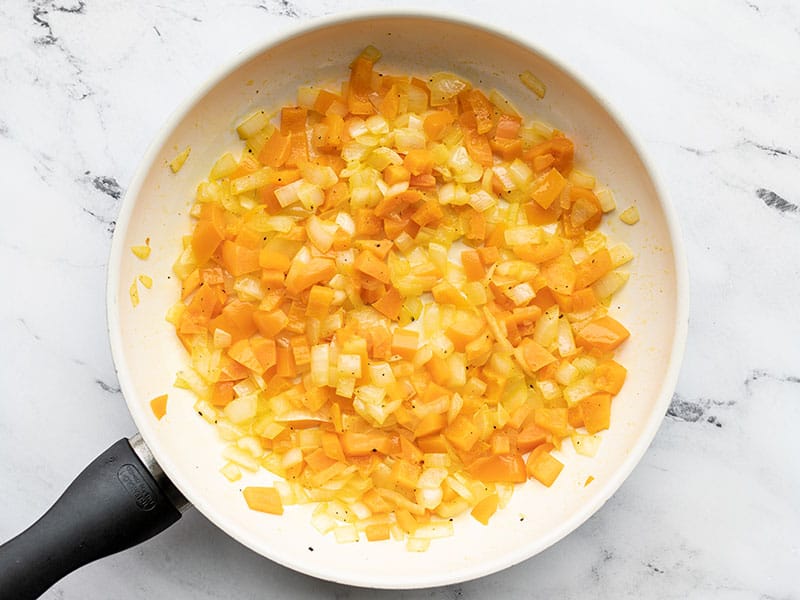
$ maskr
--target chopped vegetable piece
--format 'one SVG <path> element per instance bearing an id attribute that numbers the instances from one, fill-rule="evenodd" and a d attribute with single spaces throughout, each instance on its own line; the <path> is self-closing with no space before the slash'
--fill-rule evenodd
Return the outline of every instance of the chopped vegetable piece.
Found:
<path id="1" fill-rule="evenodd" d="M 131 301 L 133 307 L 136 308 L 140 301 L 136 280 L 134 280 L 129 289 L 129 294 Z"/>
<path id="2" fill-rule="evenodd" d="M 608 360 L 598 364 L 595 369 L 593 375 L 593 384 L 596 389 L 615 395 L 621 390 L 627 375 L 627 370 L 621 365 L 613 360 Z"/>
<path id="3" fill-rule="evenodd" d="M 243 493 L 245 499 L 250 509 L 258 511 L 278 515 L 282 515 L 284 511 L 282 502 L 278 491 L 273 487 L 256 487 L 251 486 L 244 488 Z"/>
<path id="4" fill-rule="evenodd" d="M 188 158 L 192 148 L 187 146 L 184 150 L 177 155 L 169 164 L 170 168 L 173 173 L 177 173 L 181 169 Z"/>
<path id="5" fill-rule="evenodd" d="M 633 225 L 637 223 L 640 219 L 638 208 L 634 204 L 620 213 L 619 217 L 622 222 L 629 225 Z"/>
<path id="6" fill-rule="evenodd" d="M 479 458 L 467 468 L 468 472 L 478 479 L 485 482 L 500 482 L 519 483 L 524 482 L 527 478 L 525 470 L 525 464 L 522 458 L 519 454 L 500 454 Z"/>
<path id="7" fill-rule="evenodd" d="M 498 494 L 490 494 L 474 506 L 470 514 L 477 520 L 484 525 L 488 525 L 490 517 L 497 511 L 499 501 Z"/>
<path id="8" fill-rule="evenodd" d="M 578 331 L 575 339 L 578 344 L 604 351 L 611 351 L 615 349 L 624 341 L 629 337 L 630 333 L 623 325 L 611 317 L 605 316 L 591 322 Z"/>
<path id="9" fill-rule="evenodd" d="M 160 420 L 166 413 L 167 409 L 167 405 L 168 395 L 164 394 L 153 398 L 150 402 L 150 406 L 156 419 Z"/>
<path id="10" fill-rule="evenodd" d="M 586 429 L 591 434 L 607 429 L 610 425 L 611 399 L 611 395 L 607 393 L 597 393 L 581 400 L 580 404 Z"/>
<path id="11" fill-rule="evenodd" d="M 525 71 L 519 75 L 521 82 L 528 88 L 535 93 L 538 98 L 543 99 L 546 93 L 546 86 L 539 78 L 529 71 Z"/>
<path id="12" fill-rule="evenodd" d="M 528 470 L 533 478 L 534 478 L 544 485 L 550 487 L 558 476 L 563 468 L 563 464 L 548 452 L 543 452 L 534 458 L 534 462 L 528 464 Z"/>
<path id="13" fill-rule="evenodd" d="M 536 186 L 531 193 L 531 198 L 540 206 L 544 209 L 548 209 L 560 195 L 566 185 L 566 181 L 557 169 L 550 169 L 542 179 L 538 181 Z"/>
<path id="14" fill-rule="evenodd" d="M 146 275 L 142 274 L 141 273 L 138 277 L 139 282 L 147 289 L 151 289 L 152 287 L 153 282 L 152 278 Z"/>
<path id="15" fill-rule="evenodd" d="M 149 257 L 151 252 L 151 248 L 147 245 L 143 246 L 139 245 L 140 246 L 132 246 L 131 249 L 134 255 L 143 260 L 145 260 Z"/>

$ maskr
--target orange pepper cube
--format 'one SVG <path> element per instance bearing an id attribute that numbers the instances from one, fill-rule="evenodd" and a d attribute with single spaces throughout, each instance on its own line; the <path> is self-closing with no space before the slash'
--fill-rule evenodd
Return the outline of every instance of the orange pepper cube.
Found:
<path id="1" fill-rule="evenodd" d="M 584 425 L 589 433 L 592 434 L 608 428 L 610 424 L 611 395 L 607 393 L 597 393 L 581 400 L 579 404 L 583 415 Z"/>
<path id="2" fill-rule="evenodd" d="M 416 331 L 400 329 L 398 328 L 393 333 L 391 351 L 396 354 L 407 360 L 412 360 L 418 349 L 419 339 L 419 335 Z"/>
<path id="3" fill-rule="evenodd" d="M 542 452 L 530 463 L 526 466 L 530 475 L 544 485 L 550 487 L 563 469 L 564 465 L 548 452 Z"/>
<path id="4" fill-rule="evenodd" d="M 538 183 L 531 193 L 531 197 L 534 202 L 544 209 L 548 209 L 558 197 L 561 193 L 565 186 L 566 181 L 559 171 L 555 169 L 551 169 Z"/>
<path id="5" fill-rule="evenodd" d="M 307 317 L 322 318 L 327 315 L 334 298 L 334 290 L 328 287 L 317 285 L 313 285 L 310 291 L 305 313 Z"/>
<path id="6" fill-rule="evenodd" d="M 272 487 L 255 487 L 252 486 L 244 488 L 243 493 L 247 505 L 253 510 L 278 515 L 282 515 L 284 511 L 280 496 L 276 489 Z"/>
<path id="7" fill-rule="evenodd" d="M 373 253 L 367 249 L 359 253 L 355 260 L 354 265 L 355 269 L 378 280 L 385 284 L 390 282 L 390 278 L 388 266 Z"/>

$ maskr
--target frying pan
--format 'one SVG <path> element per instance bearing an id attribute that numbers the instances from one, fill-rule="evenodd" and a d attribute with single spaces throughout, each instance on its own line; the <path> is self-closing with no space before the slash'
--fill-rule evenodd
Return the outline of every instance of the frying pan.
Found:
<path id="1" fill-rule="evenodd" d="M 374 13 L 320 20 L 239 56 L 175 112 L 149 150 L 124 199 L 114 237 L 108 271 L 107 306 L 111 345 L 121 389 L 140 434 L 118 441 L 84 470 L 40 521 L 0 548 L 0 597 L 34 598 L 63 576 L 82 565 L 145 540 L 179 519 L 181 511 L 194 506 L 224 531 L 262 556 L 315 577 L 360 586 L 384 588 L 419 588 L 464 581 L 501 570 L 538 553 L 571 532 L 602 506 L 634 468 L 656 433 L 674 389 L 686 335 L 688 302 L 687 275 L 677 224 L 665 194 L 639 145 L 611 109 L 553 57 L 525 42 L 477 24 L 438 15 Z M 281 518 L 248 510 L 240 490 L 247 485 L 268 485 L 274 477 L 265 471 L 248 475 L 234 485 L 220 475 L 222 442 L 212 426 L 194 412 L 191 394 L 172 387 L 176 372 L 187 362 L 186 354 L 164 316 L 179 294 L 179 284 L 170 269 L 191 226 L 188 214 L 196 186 L 221 152 L 241 147 L 234 131 L 237 122 L 257 108 L 293 103 L 298 85 L 340 82 L 352 58 L 369 43 L 383 51 L 380 70 L 387 73 L 457 72 L 484 89 L 499 88 L 527 118 L 534 116 L 568 133 L 576 143 L 578 163 L 615 191 L 618 206 L 637 205 L 642 221 L 631 228 L 611 215 L 603 229 L 614 239 L 628 243 L 636 253 L 630 280 L 611 309 L 633 333 L 618 355 L 630 374 L 613 407 L 612 423 L 595 458 L 579 457 L 566 444 L 561 452 L 566 467 L 551 489 L 532 482 L 519 486 L 508 506 L 486 527 L 467 517 L 457 519 L 455 536 L 435 541 L 426 553 L 409 553 L 397 542 L 337 544 L 330 536 L 321 536 L 310 525 L 311 506 L 291 506 Z M 527 69 L 547 84 L 547 95 L 539 101 L 517 79 Z M 153 277 L 153 289 L 140 291 L 141 303 L 133 308 L 128 288 L 140 273 Z M 151 412 L 148 400 L 168 392 L 168 414 L 159 422 Z M 174 175 L 165 164 L 188 145 L 192 153 L 181 171 Z M 149 238 L 153 254 L 144 262 L 128 250 Z"/>

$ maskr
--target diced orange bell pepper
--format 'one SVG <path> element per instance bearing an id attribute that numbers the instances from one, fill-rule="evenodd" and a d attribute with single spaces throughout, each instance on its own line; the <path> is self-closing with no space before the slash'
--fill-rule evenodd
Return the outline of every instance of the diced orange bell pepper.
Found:
<path id="1" fill-rule="evenodd" d="M 261 367 L 261 372 L 264 372 L 276 364 L 276 344 L 274 339 L 258 337 L 254 337 L 250 339 L 250 344 L 253 354 Z"/>
<path id="2" fill-rule="evenodd" d="M 369 100 L 368 96 L 371 91 L 373 64 L 371 61 L 363 57 L 358 57 L 351 65 L 351 74 L 348 87 L 347 103 L 350 113 L 362 116 L 374 114 L 374 108 Z"/>
<path id="3" fill-rule="evenodd" d="M 401 99 L 403 94 L 395 83 L 393 84 L 382 98 L 379 105 L 379 112 L 388 120 L 393 121 L 397 116 Z"/>
<path id="4" fill-rule="evenodd" d="M 592 374 L 592 381 L 595 388 L 602 391 L 615 395 L 621 390 L 627 375 L 627 369 L 623 366 L 613 360 L 607 360 L 598 364 Z"/>
<path id="5" fill-rule="evenodd" d="M 192 250 L 198 265 L 202 265 L 206 263 L 216 251 L 219 245 L 225 238 L 225 222 L 224 211 L 221 206 L 214 204 L 208 204 L 201 213 L 201 217 L 196 226 L 192 235 Z"/>
<path id="6" fill-rule="evenodd" d="M 372 304 L 373 307 L 392 321 L 396 321 L 399 317 L 402 306 L 402 298 L 396 288 L 390 286 L 390 289 L 380 298 Z"/>
<path id="7" fill-rule="evenodd" d="M 584 425 L 589 433 L 593 434 L 608 428 L 610 424 L 611 398 L 610 394 L 600 392 L 583 399 L 579 402 L 583 415 Z"/>
<path id="8" fill-rule="evenodd" d="M 568 408 L 568 422 L 570 426 L 577 429 L 584 426 L 584 418 L 580 403 Z"/>
<path id="9" fill-rule="evenodd" d="M 354 245 L 361 250 L 368 250 L 381 260 L 386 260 L 387 257 L 393 246 L 393 241 L 386 239 L 381 240 L 356 240 Z"/>
<path id="10" fill-rule="evenodd" d="M 359 253 L 354 262 L 355 269 L 378 280 L 385 284 L 390 283 L 389 269 L 385 262 L 376 257 L 372 252 L 366 250 Z"/>
<path id="11" fill-rule="evenodd" d="M 253 313 L 252 317 L 253 321 L 261 335 L 268 338 L 272 338 L 285 328 L 289 322 L 289 318 L 283 310 L 280 309 L 270 312 L 258 310 Z"/>
<path id="12" fill-rule="evenodd" d="M 521 139 L 510 139 L 499 137 L 495 137 L 489 141 L 491 149 L 504 160 L 509 162 L 521 156 L 523 149 L 523 143 Z"/>
<path id="13" fill-rule="evenodd" d="M 224 355 L 220 358 L 220 371 L 219 382 L 238 381 L 247 378 L 250 374 L 248 369 L 228 356 Z"/>
<path id="14" fill-rule="evenodd" d="M 333 260 L 327 258 L 313 257 L 306 264 L 293 259 L 285 280 L 286 289 L 292 294 L 296 295 L 315 284 L 326 282 L 332 278 L 336 273 L 336 268 Z"/>
<path id="15" fill-rule="evenodd" d="M 598 303 L 596 296 L 592 288 L 588 287 L 574 292 L 571 297 L 571 312 L 581 313 L 595 308 Z"/>
<path id="16" fill-rule="evenodd" d="M 521 119 L 518 117 L 506 114 L 499 114 L 495 130 L 495 135 L 497 138 L 510 139 L 518 138 L 521 127 Z"/>
<path id="17" fill-rule="evenodd" d="M 556 361 L 556 359 L 549 351 L 530 338 L 526 338 L 520 343 L 519 348 L 525 363 L 531 373 L 535 373 L 544 367 Z"/>
<path id="18" fill-rule="evenodd" d="M 476 250 L 464 250 L 461 254 L 461 258 L 465 273 L 469 281 L 479 281 L 486 275 L 486 271 L 481 261 L 480 256 Z"/>
<path id="19" fill-rule="evenodd" d="M 560 194 L 566 184 L 566 180 L 557 169 L 551 169 L 543 178 L 539 180 L 536 186 L 531 193 L 531 199 L 544 209 L 548 209 Z"/>
<path id="20" fill-rule="evenodd" d="M 454 119 L 453 114 L 447 110 L 437 110 L 426 117 L 423 123 L 423 128 L 427 136 L 430 140 L 437 141 L 441 140 L 448 126 L 453 123 Z"/>
<path id="21" fill-rule="evenodd" d="M 532 163 L 537 156 L 548 154 L 552 155 L 555 161 L 553 166 L 563 175 L 568 175 L 572 168 L 574 153 L 574 145 L 570 140 L 562 135 L 556 134 L 553 138 L 535 145 L 524 154 L 525 161 Z"/>
<path id="22" fill-rule="evenodd" d="M 494 126 L 493 116 L 495 111 L 494 107 L 485 95 L 478 89 L 472 89 L 465 93 L 465 102 L 474 115 L 476 124 L 476 129 L 479 134 L 485 134 L 492 130 Z"/>
<path id="23" fill-rule="evenodd" d="M 195 322 L 199 324 L 205 324 L 218 315 L 221 309 L 220 297 L 214 286 L 201 286 L 195 293 L 187 307 L 187 313 L 193 317 Z"/>
<path id="24" fill-rule="evenodd" d="M 282 135 L 287 135 L 295 133 L 301 133 L 305 134 L 307 114 L 307 109 L 302 107 L 296 107 L 286 106 L 281 109 L 280 126 L 280 131 Z"/>
<path id="25" fill-rule="evenodd" d="M 533 169 L 536 173 L 542 172 L 547 169 L 551 167 L 555 164 L 555 157 L 551 154 L 547 153 L 545 154 L 539 155 L 534 158 L 532 163 Z"/>
<path id="26" fill-rule="evenodd" d="M 620 323 L 611 317 L 604 316 L 589 323 L 579 330 L 575 336 L 576 343 L 582 346 L 592 348 L 596 348 L 603 351 L 611 351 L 615 349 L 630 336 L 630 332 Z"/>
<path id="27" fill-rule="evenodd" d="M 284 511 L 280 496 L 276 489 L 272 487 L 258 487 L 250 486 L 243 489 L 243 494 L 246 502 L 250 509 L 271 514 L 282 515 Z"/>
<path id="28" fill-rule="evenodd" d="M 492 166 L 493 160 L 492 149 L 486 136 L 478 133 L 477 129 L 470 127 L 465 127 L 462 122 L 462 129 L 464 137 L 464 143 L 468 153 L 473 160 L 482 166 L 487 167 Z"/>
<path id="29" fill-rule="evenodd" d="M 184 300 L 191 295 L 191 293 L 195 291 L 202 282 L 200 270 L 196 269 L 185 278 L 181 283 L 181 299 Z"/>
<path id="30" fill-rule="evenodd" d="M 319 285 L 313 285 L 310 291 L 305 312 L 306 316 L 317 318 L 322 318 L 326 316 L 334 299 L 334 290 L 328 287 Z"/>
<path id="31" fill-rule="evenodd" d="M 318 93 L 313 106 L 313 110 L 321 114 L 325 115 L 332 104 L 337 101 L 342 101 L 341 97 L 334 93 L 324 89 L 321 89 Z"/>
<path id="32" fill-rule="evenodd" d="M 388 165 L 383 171 L 383 179 L 388 185 L 392 185 L 410 180 L 411 174 L 409 170 L 403 165 Z"/>
<path id="33" fill-rule="evenodd" d="M 484 525 L 488 525 L 490 517 L 498 510 L 499 500 L 498 494 L 494 493 L 485 497 L 474 506 L 470 514 L 477 520 Z"/>
<path id="34" fill-rule="evenodd" d="M 487 246 L 483 247 L 477 248 L 477 251 L 482 261 L 485 266 L 490 266 L 497 262 L 500 256 L 498 248 L 495 246 Z"/>
<path id="35" fill-rule="evenodd" d="M 564 465 L 548 452 L 542 452 L 532 458 L 534 459 L 528 463 L 527 470 L 531 476 L 547 487 L 551 486 L 562 470 Z"/>
<path id="36" fill-rule="evenodd" d="M 158 420 L 160 420 L 166 414 L 167 408 L 168 395 L 164 394 L 152 399 L 150 403 L 151 409 Z"/>
<path id="37" fill-rule="evenodd" d="M 544 225 L 556 223 L 561 216 L 563 211 L 559 202 L 553 202 L 548 209 L 544 209 L 534 202 L 529 202 L 524 205 L 525 214 L 530 225 Z"/>
<path id="38" fill-rule="evenodd" d="M 441 432 L 447 424 L 447 415 L 443 413 L 430 413 L 423 418 L 414 430 L 414 434 L 415 438 L 422 437 Z"/>
<path id="39" fill-rule="evenodd" d="M 387 455 L 391 449 L 391 443 L 387 434 L 379 431 L 364 432 L 344 431 L 339 437 L 344 454 L 348 456 L 367 456 L 375 452 L 379 452 Z"/>
<path id="40" fill-rule="evenodd" d="M 403 165 L 409 170 L 412 175 L 419 175 L 431 172 L 435 163 L 433 154 L 430 150 L 424 149 L 411 149 L 407 154 L 404 160 Z"/>
<path id="41" fill-rule="evenodd" d="M 388 523 L 375 523 L 365 526 L 365 533 L 367 540 L 371 542 L 385 540 L 389 539 L 391 534 L 391 530 Z"/>
<path id="42" fill-rule="evenodd" d="M 536 425 L 546 430 L 559 437 L 565 437 L 568 433 L 568 413 L 567 408 L 536 408 L 534 412 L 534 421 Z"/>
<path id="43" fill-rule="evenodd" d="M 321 447 L 328 457 L 336 461 L 345 462 L 346 458 L 339 439 L 339 436 L 332 432 L 326 431 L 322 433 Z"/>
<path id="44" fill-rule="evenodd" d="M 519 432 L 516 438 L 517 450 L 521 453 L 525 453 L 546 442 L 548 435 L 548 431 L 533 423 L 531 423 Z"/>
<path id="45" fill-rule="evenodd" d="M 276 374 L 281 377 L 294 378 L 297 374 L 297 368 L 294 359 L 294 355 L 291 348 L 287 345 L 276 345 Z"/>
<path id="46" fill-rule="evenodd" d="M 411 219 L 416 223 L 422 227 L 438 221 L 443 217 L 444 213 L 438 200 L 434 198 L 431 198 L 426 201 L 412 214 Z"/>
<path id="47" fill-rule="evenodd" d="M 467 471 L 475 478 L 487 483 L 495 482 L 521 483 L 527 480 L 527 473 L 525 463 L 520 455 L 515 453 L 500 454 L 479 458 L 467 467 Z"/>
<path id="48" fill-rule="evenodd" d="M 547 262 L 542 268 L 542 274 L 548 287 L 554 292 L 559 294 L 570 295 L 575 290 L 577 275 L 576 268 L 569 254 L 563 254 Z"/>
<path id="49" fill-rule="evenodd" d="M 270 137 L 264 145 L 261 150 L 258 157 L 259 162 L 267 166 L 277 169 L 283 166 L 286 162 L 290 153 L 290 136 L 283 134 L 277 129 Z"/>
<path id="50" fill-rule="evenodd" d="M 369 236 L 378 235 L 383 228 L 383 222 L 381 218 L 376 215 L 373 210 L 367 209 L 357 209 L 354 216 L 355 227 L 357 235 Z"/>
<path id="51" fill-rule="evenodd" d="M 576 265 L 575 289 L 579 289 L 587 287 L 612 270 L 613 266 L 612 260 L 609 251 L 605 248 L 601 248 Z"/>
<path id="52" fill-rule="evenodd" d="M 436 188 L 436 179 L 434 175 L 429 173 L 424 173 L 419 175 L 411 175 L 409 182 L 409 186 L 412 188 Z"/>
<path id="53" fill-rule="evenodd" d="M 245 339 L 236 342 L 228 348 L 227 352 L 230 357 L 240 364 L 255 372 L 260 374 L 264 371 L 259 360 L 254 353 L 249 340 Z"/>
<path id="54" fill-rule="evenodd" d="M 222 246 L 222 258 L 223 264 L 227 271 L 236 277 L 255 271 L 259 269 L 259 251 L 247 247 L 238 243 L 229 241 L 225 241 Z"/>
<path id="55" fill-rule="evenodd" d="M 212 392 L 211 403 L 216 406 L 225 406 L 234 399 L 234 389 L 233 391 L 234 382 L 230 381 L 218 382 L 213 385 Z"/>
<path id="56" fill-rule="evenodd" d="M 218 328 L 229 333 L 234 341 L 250 337 L 256 331 L 257 327 L 253 320 L 256 309 L 255 305 L 237 300 L 233 300 L 225 306 L 220 314 L 209 323 L 209 330 L 213 333 L 214 329 Z"/>
<path id="57" fill-rule="evenodd" d="M 445 430 L 444 434 L 447 440 L 457 448 L 464 451 L 469 451 L 480 438 L 480 433 L 473 421 L 462 415 L 458 415 L 450 425 Z"/>

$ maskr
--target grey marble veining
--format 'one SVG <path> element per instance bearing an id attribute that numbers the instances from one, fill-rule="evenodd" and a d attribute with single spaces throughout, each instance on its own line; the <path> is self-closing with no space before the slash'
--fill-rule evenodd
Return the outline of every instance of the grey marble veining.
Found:
<path id="1" fill-rule="evenodd" d="M 677 393 L 651 449 L 617 494 L 577 531 L 543 553 L 504 572 L 462 585 L 423 591 L 376 592 L 320 582 L 271 563 L 246 550 L 194 511 L 153 541 L 72 574 L 46 594 L 47 599 L 82 600 L 158 598 L 584 598 L 800 598 L 800 200 L 800 7 L 793 1 L 624 2 L 412 1 L 404 5 L 464 13 L 536 41 L 577 71 L 625 116 L 657 163 L 681 220 L 690 266 L 692 297 L 689 341 Z M 111 442 L 134 431 L 116 380 L 105 325 L 105 269 L 120 199 L 149 141 L 175 106 L 230 56 L 296 21 L 347 10 L 384 6 L 376 0 L 239 0 L 235 1 L 9 0 L 0 3 L 0 168 L 3 212 L 0 221 L 0 337 L 0 480 L 4 493 L 0 539 L 6 539 L 37 518 L 83 466 Z"/>

